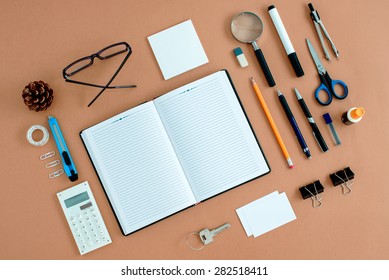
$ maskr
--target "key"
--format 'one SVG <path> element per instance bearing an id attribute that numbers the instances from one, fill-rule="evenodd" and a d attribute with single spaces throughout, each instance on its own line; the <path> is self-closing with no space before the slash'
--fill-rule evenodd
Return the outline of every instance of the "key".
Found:
<path id="1" fill-rule="evenodd" d="M 213 241 L 213 237 L 225 230 L 231 226 L 229 223 L 227 223 L 215 229 L 211 230 L 207 229 L 203 229 L 199 234 L 201 241 L 205 244 L 203 245 L 207 245 Z"/>

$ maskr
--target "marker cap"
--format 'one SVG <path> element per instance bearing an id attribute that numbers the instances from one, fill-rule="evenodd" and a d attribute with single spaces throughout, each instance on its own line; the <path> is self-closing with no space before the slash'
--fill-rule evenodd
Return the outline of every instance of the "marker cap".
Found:
<path id="1" fill-rule="evenodd" d="M 268 11 L 274 25 L 288 57 L 291 63 L 297 77 L 300 77 L 304 75 L 304 72 L 301 65 L 299 61 L 296 53 L 294 49 L 291 41 L 287 32 L 280 16 L 275 6 L 273 5 L 272 5 L 268 7 Z"/>

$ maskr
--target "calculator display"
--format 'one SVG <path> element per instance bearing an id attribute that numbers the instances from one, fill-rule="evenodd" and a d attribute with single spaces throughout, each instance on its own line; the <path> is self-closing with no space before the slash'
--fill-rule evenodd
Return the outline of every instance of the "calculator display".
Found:
<path id="1" fill-rule="evenodd" d="M 84 201 L 89 199 L 88 193 L 86 192 L 82 192 L 84 193 L 81 193 L 68 199 L 64 200 L 64 202 L 67 208 L 69 208 Z"/>

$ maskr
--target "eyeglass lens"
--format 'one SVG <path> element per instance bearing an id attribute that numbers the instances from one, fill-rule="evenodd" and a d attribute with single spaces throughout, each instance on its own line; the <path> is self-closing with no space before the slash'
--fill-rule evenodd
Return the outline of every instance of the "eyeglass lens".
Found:
<path id="1" fill-rule="evenodd" d="M 127 47 L 123 44 L 118 44 L 120 45 L 116 45 L 108 47 L 100 51 L 97 55 L 100 59 L 107 59 L 114 56 L 122 53 L 127 51 Z M 90 57 L 87 57 L 76 62 L 72 65 L 66 70 L 66 74 L 70 76 L 75 74 L 93 64 L 93 56 Z"/>
<path id="2" fill-rule="evenodd" d="M 78 72 L 86 68 L 92 64 L 92 58 L 88 57 L 78 61 L 72 65 L 67 69 L 66 70 L 66 74 L 70 76 L 77 73 Z"/>
<path id="3" fill-rule="evenodd" d="M 120 45 L 115 45 L 104 49 L 99 52 L 98 55 L 101 59 L 111 58 L 109 57 L 111 57 L 127 51 L 127 47 L 123 44 L 118 44 Z"/>

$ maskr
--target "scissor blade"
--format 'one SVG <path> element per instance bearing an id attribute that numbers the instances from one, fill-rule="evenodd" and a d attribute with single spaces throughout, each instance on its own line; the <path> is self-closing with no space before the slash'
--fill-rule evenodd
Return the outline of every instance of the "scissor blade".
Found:
<path id="1" fill-rule="evenodd" d="M 325 74 L 326 71 L 317 54 L 313 46 L 309 40 L 310 39 L 306 38 L 306 41 L 311 55 L 313 59 L 319 73 L 320 74 Z"/>

